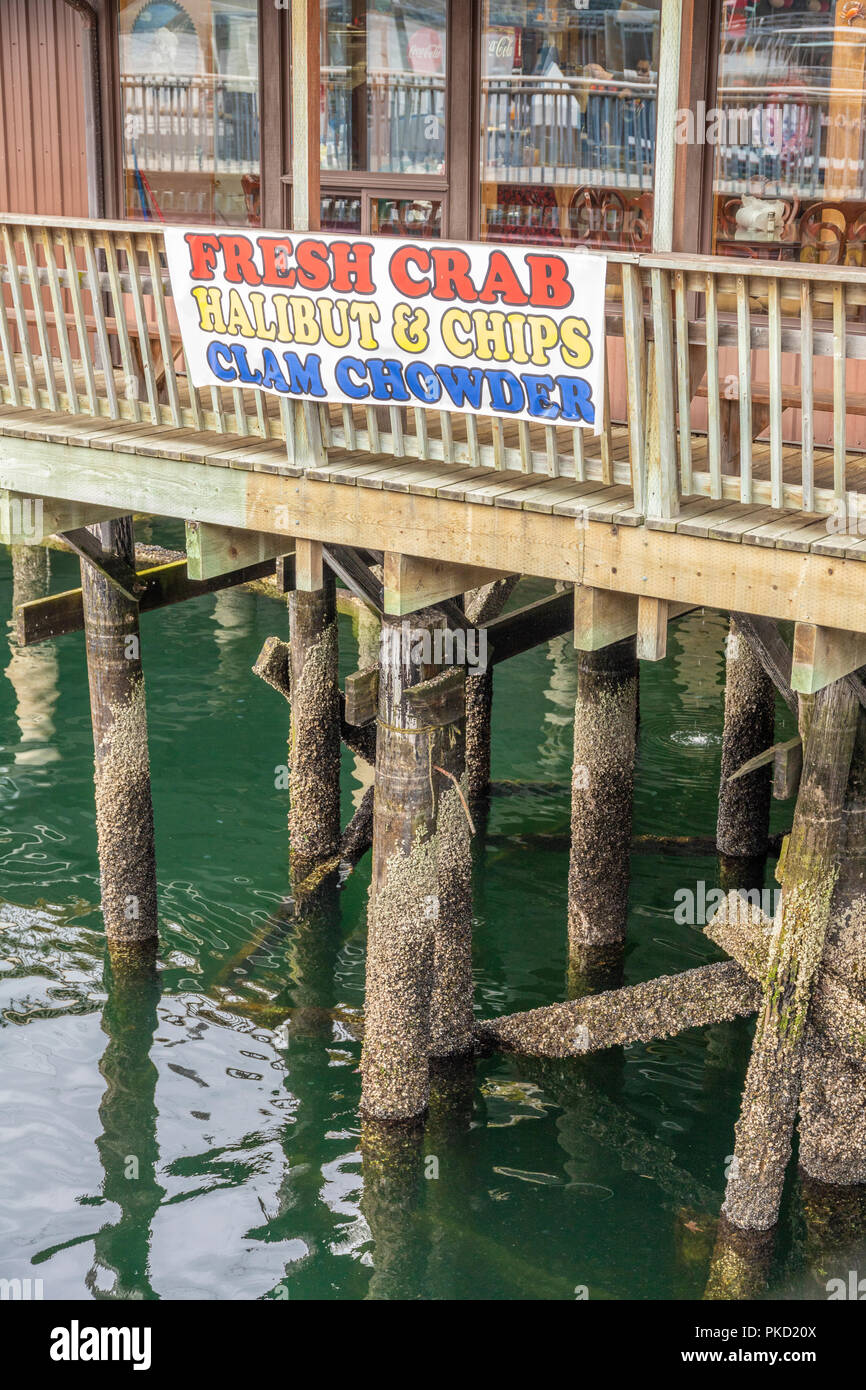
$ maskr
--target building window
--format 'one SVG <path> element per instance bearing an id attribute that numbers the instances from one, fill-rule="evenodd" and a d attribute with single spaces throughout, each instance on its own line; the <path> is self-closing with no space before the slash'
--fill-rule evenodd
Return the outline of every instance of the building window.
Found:
<path id="1" fill-rule="evenodd" d="M 260 221 L 260 158 L 257 0 L 119 0 L 118 18 L 125 214 L 130 217 L 164 220 L 256 224 Z"/>
<path id="2" fill-rule="evenodd" d="M 698 125 L 695 136 L 715 145 L 714 210 L 714 249 L 719 253 L 768 259 L 861 265 L 866 263 L 866 29 L 864 7 L 849 0 L 727 0 L 723 7 L 718 89 L 715 106 Z"/>
<path id="3" fill-rule="evenodd" d="M 651 243 L 657 80 L 660 28 L 660 1 L 624 6 L 616 0 L 539 4 L 529 0 L 484 0 L 482 40 L 481 169 L 482 192 L 481 237 L 568 246 L 643 248 Z"/>
<path id="4" fill-rule="evenodd" d="M 322 171 L 334 170 L 431 175 L 445 174 L 446 0 L 394 0 L 386 5 L 354 0 L 324 0 L 322 7 L 322 104 L 321 117 Z"/>

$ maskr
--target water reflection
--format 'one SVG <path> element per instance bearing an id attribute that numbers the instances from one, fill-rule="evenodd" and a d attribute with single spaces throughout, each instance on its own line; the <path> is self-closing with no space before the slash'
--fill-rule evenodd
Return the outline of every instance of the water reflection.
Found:
<path id="1" fill-rule="evenodd" d="M 48 596 L 50 585 L 50 563 L 48 550 L 41 546 L 11 546 L 13 579 L 12 616 L 7 625 L 11 658 L 5 674 L 14 688 L 17 703 L 15 712 L 21 744 L 14 750 L 13 759 L 17 766 L 45 766 L 59 759 L 60 752 L 53 742 L 55 737 L 54 708 L 59 697 L 57 652 L 53 641 L 26 647 L 20 646 L 16 638 L 15 611 L 18 605 Z"/>
<path id="2" fill-rule="evenodd" d="M 112 951 L 106 963 L 107 996 L 101 1024 L 109 1040 L 99 1067 L 107 1085 L 98 1111 L 103 1130 L 96 1143 L 104 1173 L 102 1197 L 119 1208 L 119 1219 L 102 1226 L 93 1239 L 93 1261 L 84 1282 L 94 1299 L 154 1298 L 149 1265 L 152 1221 L 166 1192 L 157 1179 L 158 1160 L 156 1095 L 157 1069 L 151 1056 L 161 992 L 155 945 L 145 944 L 133 951 Z"/>
<path id="3" fill-rule="evenodd" d="M 218 689 L 225 696 L 237 699 L 239 691 L 244 687 L 249 670 L 247 659 L 247 641 L 252 630 L 256 603 L 255 595 L 238 588 L 231 588 L 214 594 L 211 618 L 215 626 L 214 635 L 218 656 Z"/>
<path id="4" fill-rule="evenodd" d="M 550 667 L 543 697 L 547 705 L 544 714 L 544 733 L 538 749 L 538 762 L 539 774 L 551 778 L 561 778 L 565 789 L 570 784 L 572 753 L 572 735 L 577 687 L 577 662 L 572 637 L 568 635 L 553 639 L 548 645 L 545 654 Z"/>

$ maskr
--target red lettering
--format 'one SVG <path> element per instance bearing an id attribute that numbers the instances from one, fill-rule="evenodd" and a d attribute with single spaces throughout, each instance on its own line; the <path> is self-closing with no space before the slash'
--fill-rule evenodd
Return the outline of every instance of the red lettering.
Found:
<path id="1" fill-rule="evenodd" d="M 269 286 L 288 284 L 290 288 L 295 283 L 295 272 L 290 267 L 290 260 L 293 248 L 291 240 L 286 237 L 260 237 L 256 240 L 261 251 L 263 266 L 262 283 Z"/>
<path id="2" fill-rule="evenodd" d="M 435 276 L 433 295 L 436 299 L 445 300 L 459 299 L 465 302 L 475 302 L 478 296 L 469 275 L 471 263 L 468 254 L 461 250 L 449 250 L 445 248 L 434 248 L 431 253 Z"/>
<path id="3" fill-rule="evenodd" d="M 566 263 L 559 257 L 553 256 L 526 254 L 525 259 L 530 271 L 530 302 L 533 306 L 552 308 L 565 308 L 573 301 L 573 291 L 568 281 L 568 271 Z"/>
<path id="4" fill-rule="evenodd" d="M 249 238 L 240 236 L 223 235 L 219 238 L 225 265 L 225 279 L 230 283 L 237 284 L 243 282 L 252 285 L 261 284 L 261 278 L 253 260 L 253 244 Z"/>
<path id="5" fill-rule="evenodd" d="M 187 233 L 184 238 L 189 247 L 191 266 L 191 278 L 198 280 L 213 280 L 220 246 L 218 239 L 206 234 Z"/>
<path id="6" fill-rule="evenodd" d="M 507 305 L 515 306 L 526 305 L 529 301 L 514 269 L 505 252 L 495 250 L 490 253 L 487 273 L 481 290 L 478 296 L 479 301 L 485 303 L 494 303 L 499 298 Z"/>
<path id="7" fill-rule="evenodd" d="M 334 241 L 331 245 L 333 268 L 331 287 L 335 293 L 375 294 L 376 289 L 371 274 L 371 267 L 373 248 L 370 243 Z"/>
<path id="8" fill-rule="evenodd" d="M 330 268 L 328 262 L 328 248 L 326 243 L 311 238 L 299 242 L 296 248 L 297 272 L 297 283 L 300 288 L 312 290 L 321 290 L 327 288 L 330 282 Z"/>
<path id="9" fill-rule="evenodd" d="M 410 298 L 420 297 L 430 292 L 431 284 L 429 278 L 413 279 L 408 272 L 408 265 L 413 265 L 423 273 L 430 268 L 430 254 L 425 250 L 410 246 L 405 246 L 398 249 L 391 258 L 389 270 L 392 283 L 400 295 Z"/>

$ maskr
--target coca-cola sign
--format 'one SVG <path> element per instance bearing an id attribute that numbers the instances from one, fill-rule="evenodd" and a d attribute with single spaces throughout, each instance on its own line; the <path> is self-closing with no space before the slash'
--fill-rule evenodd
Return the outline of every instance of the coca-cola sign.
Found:
<path id="1" fill-rule="evenodd" d="M 443 72 L 444 56 L 444 35 L 428 26 L 414 31 L 408 38 L 408 56 L 410 65 L 413 71 L 421 73 L 434 74 Z"/>
<path id="2" fill-rule="evenodd" d="M 510 74 L 521 63 L 521 30 L 515 27 L 489 27 L 486 32 L 486 69 L 489 74 Z"/>

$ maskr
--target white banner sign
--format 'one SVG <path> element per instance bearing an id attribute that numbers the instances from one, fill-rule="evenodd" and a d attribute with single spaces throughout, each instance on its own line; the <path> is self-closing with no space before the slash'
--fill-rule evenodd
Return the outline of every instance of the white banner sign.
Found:
<path id="1" fill-rule="evenodd" d="M 601 431 L 604 360 L 605 259 L 601 256 L 528 246 L 504 246 L 396 239 L 214 229 L 190 230 L 166 226 L 164 232 L 172 290 L 193 385 L 255 388 L 290 398 L 368 405 L 409 405 L 585 426 Z"/>

